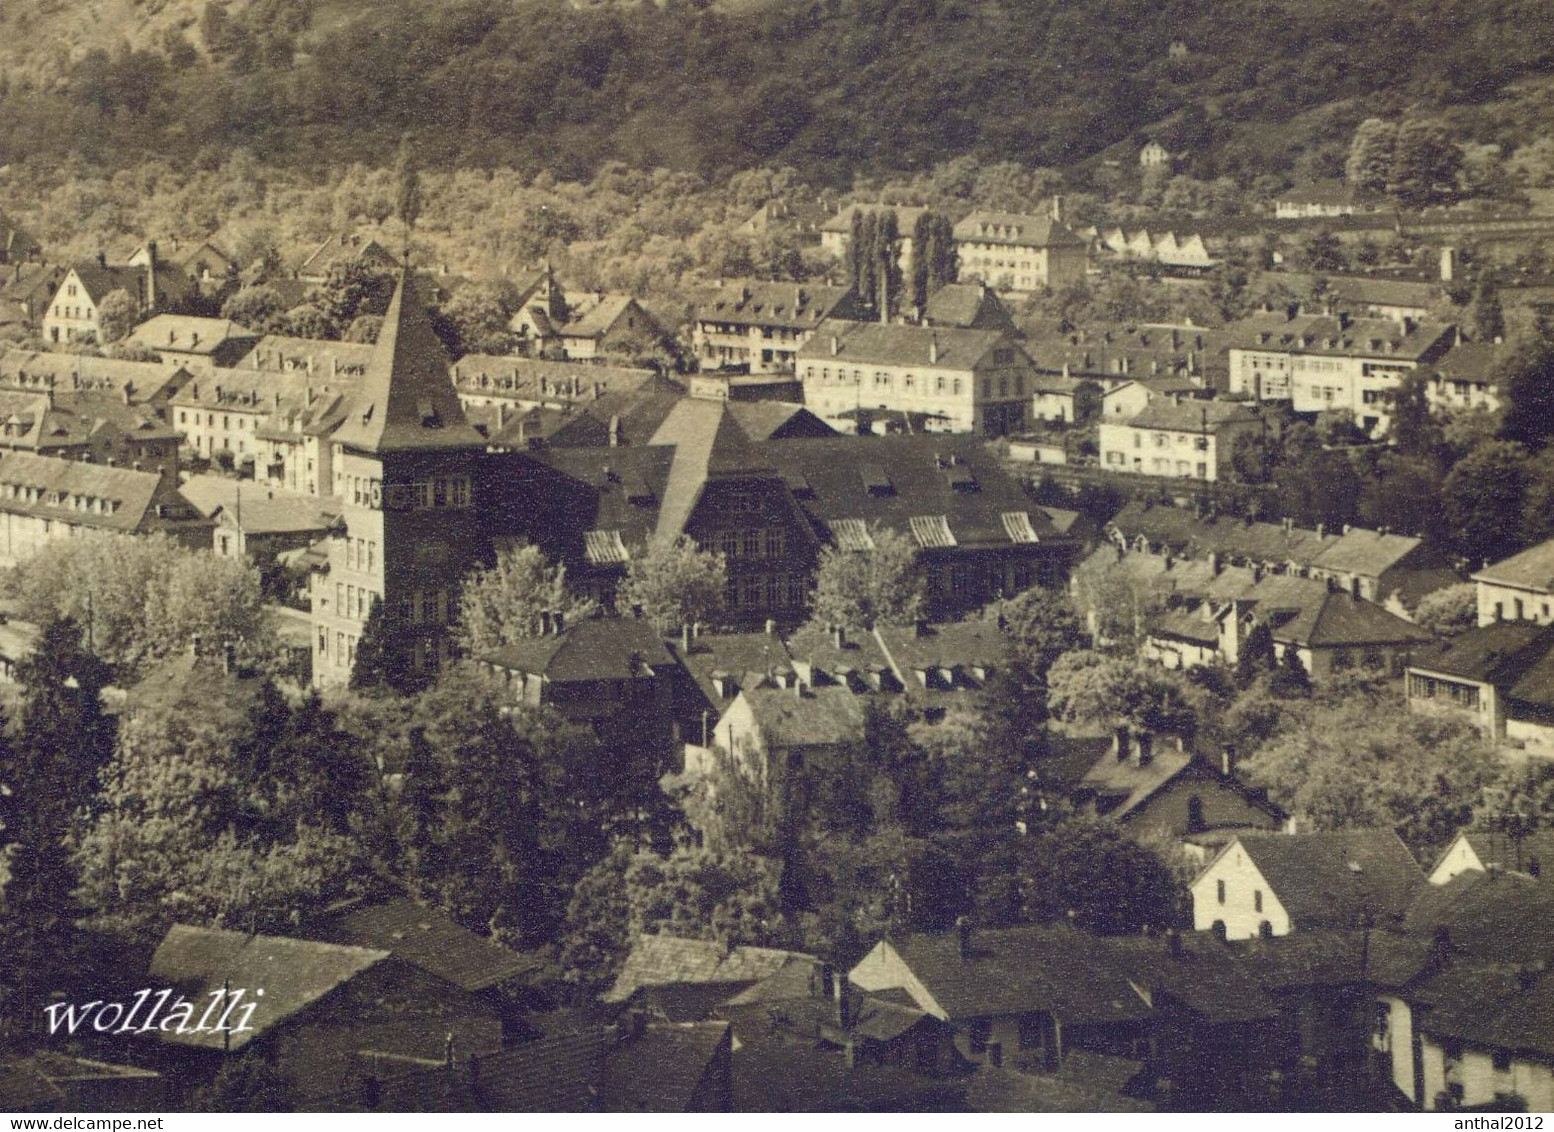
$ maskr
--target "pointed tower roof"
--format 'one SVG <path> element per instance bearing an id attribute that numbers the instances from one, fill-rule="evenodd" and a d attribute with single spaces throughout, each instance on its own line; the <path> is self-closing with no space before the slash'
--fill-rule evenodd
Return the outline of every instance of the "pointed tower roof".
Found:
<path id="1" fill-rule="evenodd" d="M 450 358 L 432 328 L 412 275 L 403 268 L 359 392 L 333 439 L 351 448 L 373 454 L 410 451 L 484 447 L 484 439 L 469 425 L 450 377 Z"/>
<path id="2" fill-rule="evenodd" d="M 660 509 L 654 541 L 668 545 L 681 535 L 710 478 L 776 475 L 769 461 L 762 458 L 727 409 L 727 402 L 686 398 L 679 402 L 652 437 L 648 445 L 673 445 L 675 450 Z"/>

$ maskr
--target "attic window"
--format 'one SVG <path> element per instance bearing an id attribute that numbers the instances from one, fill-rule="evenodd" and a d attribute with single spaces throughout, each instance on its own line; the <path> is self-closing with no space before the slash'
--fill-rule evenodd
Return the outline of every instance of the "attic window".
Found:
<path id="1" fill-rule="evenodd" d="M 893 485 L 883 469 L 876 465 L 866 464 L 860 467 L 860 477 L 868 493 L 875 496 L 886 496 L 895 494 Z"/>
<path id="2" fill-rule="evenodd" d="M 419 400 L 417 404 L 417 413 L 421 426 L 427 428 L 440 428 L 442 423 L 436 407 L 430 400 Z"/>
<path id="3" fill-rule="evenodd" d="M 946 477 L 948 482 L 953 489 L 963 492 L 973 492 L 979 490 L 978 482 L 973 472 L 963 465 L 955 465 L 946 470 Z"/>
<path id="4" fill-rule="evenodd" d="M 808 498 L 813 496 L 813 489 L 807 478 L 802 472 L 791 471 L 784 474 L 784 478 L 787 488 L 796 496 Z"/>
<path id="5" fill-rule="evenodd" d="M 593 530 L 584 533 L 586 560 L 593 564 L 604 564 L 623 563 L 629 560 L 629 554 L 618 530 Z"/>
<path id="6" fill-rule="evenodd" d="M 1021 544 L 1033 544 L 1039 541 L 1038 537 L 1032 525 L 1030 516 L 1027 512 L 1019 511 L 1003 513 L 1002 520 L 1005 531 L 1012 543 Z"/>
<path id="7" fill-rule="evenodd" d="M 947 516 L 914 516 L 910 518 L 910 529 L 919 546 L 925 548 L 943 548 L 956 546 L 957 542 L 948 524 Z"/>
<path id="8" fill-rule="evenodd" d="M 838 549 L 850 551 L 865 551 L 874 549 L 874 544 L 864 521 L 860 519 L 836 519 L 829 522 L 830 529 Z"/>

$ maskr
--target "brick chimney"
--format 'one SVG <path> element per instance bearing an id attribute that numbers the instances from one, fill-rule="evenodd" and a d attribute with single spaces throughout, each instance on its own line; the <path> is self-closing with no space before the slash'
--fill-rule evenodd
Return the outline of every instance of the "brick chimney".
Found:
<path id="1" fill-rule="evenodd" d="M 158 264 L 157 247 L 156 241 L 149 241 L 146 245 L 146 310 L 153 312 L 157 309 L 158 301 L 156 273 Z"/>

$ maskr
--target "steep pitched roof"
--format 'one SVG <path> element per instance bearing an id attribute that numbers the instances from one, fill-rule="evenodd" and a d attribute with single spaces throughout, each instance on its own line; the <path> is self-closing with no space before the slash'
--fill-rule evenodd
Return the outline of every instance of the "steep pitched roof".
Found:
<path id="1" fill-rule="evenodd" d="M 517 953 L 488 938 L 465 929 L 440 912 L 429 909 L 406 897 L 348 907 L 325 920 L 316 933 L 326 941 L 387 952 L 468 992 L 486 989 L 533 970 L 540 962 L 532 956 Z"/>
<path id="2" fill-rule="evenodd" d="M 725 286 L 711 301 L 697 308 L 696 316 L 700 321 L 788 329 L 799 331 L 811 330 L 828 318 L 848 316 L 855 309 L 852 293 L 848 288 L 815 284 L 741 282 Z"/>
<path id="3" fill-rule="evenodd" d="M 1554 590 L 1554 538 L 1484 568 L 1471 576 L 1471 580 L 1488 582 L 1547 593 Z"/>
<path id="4" fill-rule="evenodd" d="M 356 400 L 335 438 L 347 447 L 375 454 L 406 451 L 483 448 L 483 438 L 469 425 L 449 375 L 448 354 L 433 330 L 411 273 L 402 271 Z"/>
<path id="5" fill-rule="evenodd" d="M 1345 592 L 1331 592 L 1323 582 L 1286 576 L 1270 576 L 1253 586 L 1246 596 L 1257 602 L 1258 615 L 1268 617 L 1274 640 L 1315 648 L 1361 648 L 1392 644 L 1426 643 L 1434 638 L 1425 630 L 1374 603 L 1356 598 Z"/>
<path id="6" fill-rule="evenodd" d="M 1314 565 L 1320 569 L 1372 577 L 1377 577 L 1395 567 L 1425 544 L 1421 538 L 1355 527 L 1351 527 L 1341 533 L 1337 541 L 1329 545 L 1317 556 Z"/>
<path id="7" fill-rule="evenodd" d="M 274 534 L 329 530 L 338 522 L 343 512 L 342 501 L 337 497 L 322 497 L 280 490 L 249 482 L 245 491 L 242 481 L 207 474 L 191 475 L 180 488 L 183 495 L 203 516 L 212 517 L 219 512 L 226 521 L 251 534 Z"/>
<path id="8" fill-rule="evenodd" d="M 572 622 L 560 633 L 527 638 L 480 657 L 483 662 L 506 669 L 539 675 L 552 683 L 585 682 L 628 679 L 642 675 L 644 665 L 663 671 L 674 667 L 674 659 L 649 622 L 624 618 L 603 618 Z"/>
<path id="9" fill-rule="evenodd" d="M 641 1034 L 616 1045 L 607 1058 L 600 1093 L 603 1112 L 680 1113 L 690 1111 L 695 1094 L 720 1051 L 727 1049 L 730 1041 L 730 1025 L 722 1021 L 694 1021 L 677 1023 L 659 1023 L 646 1026 Z"/>
<path id="10" fill-rule="evenodd" d="M 1416 1024 L 1423 1032 L 1455 1038 L 1492 1048 L 1533 1054 L 1545 1058 L 1554 1053 L 1554 976 L 1539 970 L 1503 965 L 1462 965 L 1450 965 L 1419 989 L 1418 995 L 1431 1009 L 1419 1012 Z"/>
<path id="11" fill-rule="evenodd" d="M 1151 399 L 1132 419 L 1122 422 L 1134 428 L 1195 432 L 1204 431 L 1213 432 L 1226 425 L 1256 423 L 1262 415 L 1247 404 L 1194 399 L 1180 403 L 1162 398 Z"/>
<path id="12" fill-rule="evenodd" d="M 192 999 L 226 987 L 247 989 L 257 1007 L 241 1032 L 159 1032 L 164 1041 L 213 1049 L 238 1050 L 389 956 L 389 952 L 235 931 L 176 925 L 170 928 L 153 955 L 148 975 L 176 986 L 196 989 Z M 264 998 L 252 997 L 253 988 L 264 988 Z"/>
<path id="13" fill-rule="evenodd" d="M 1527 671 L 1531 664 L 1554 648 L 1554 629 L 1523 621 L 1501 621 L 1484 626 L 1474 627 L 1413 655 L 1409 667 L 1475 681 L 1489 683 L 1506 690 Z"/>
<path id="14" fill-rule="evenodd" d="M 993 291 L 981 283 L 953 283 L 943 285 L 930 295 L 923 316 L 925 321 L 932 325 L 948 327 L 1014 330 L 1014 324 L 1010 313 Z"/>
<path id="15" fill-rule="evenodd" d="M 1493 830 L 1466 830 L 1460 835 L 1468 841 L 1474 853 L 1486 868 L 1496 868 L 1519 873 L 1531 873 L 1533 864 L 1537 864 L 1537 872 L 1541 875 L 1543 869 L 1554 866 L 1554 829 L 1540 829 L 1518 838 Z"/>
<path id="16" fill-rule="evenodd" d="M 153 506 L 159 502 L 184 503 L 175 490 L 168 490 L 160 474 L 12 451 L 0 455 L 0 511 L 33 514 L 81 526 L 128 534 L 142 530 L 145 525 L 156 517 Z"/>
<path id="17" fill-rule="evenodd" d="M 1348 830 L 1298 834 L 1241 834 L 1226 851 L 1239 844 L 1266 881 L 1299 930 L 1315 926 L 1354 927 L 1366 911 L 1379 919 L 1403 917 L 1426 877 L 1402 841 L 1390 830 Z"/>
<path id="18" fill-rule="evenodd" d="M 804 690 L 763 687 L 742 690 L 741 695 L 748 703 L 755 723 L 765 737 L 768 746 L 774 748 L 839 745 L 862 735 L 866 716 L 865 701 L 851 689 L 837 685 L 825 685 Z"/>
<path id="19" fill-rule="evenodd" d="M 1468 870 L 1443 885 L 1428 884 L 1421 887 L 1407 914 L 1402 930 L 1430 940 L 1444 928 L 1454 954 L 1478 961 L 1513 963 L 1544 963 L 1554 957 L 1554 884 L 1497 868 L 1486 872 Z M 1540 846 L 1523 846 L 1528 855 L 1554 848 L 1546 831 Z"/>
<path id="20" fill-rule="evenodd" d="M 201 355 L 211 355 L 230 341 L 257 341 L 259 334 L 229 319 L 200 317 L 165 313 L 156 315 L 135 328 L 130 336 L 130 340 L 151 350 Z"/>
<path id="21" fill-rule="evenodd" d="M 744 946 L 730 948 L 716 941 L 696 940 L 664 934 L 643 934 L 638 936 L 612 987 L 603 997 L 604 1002 L 624 1002 L 640 987 L 676 984 L 731 983 L 754 984 L 774 974 L 790 960 L 811 958 L 798 953 L 778 949 Z"/>
<path id="22" fill-rule="evenodd" d="M 958 242 L 991 243 L 1024 247 L 1087 247 L 1086 242 L 1074 233 L 1064 224 L 1048 216 L 1025 215 L 978 209 L 954 226 L 954 239 Z"/>
<path id="23" fill-rule="evenodd" d="M 674 447 L 673 459 L 660 506 L 654 540 L 661 544 L 671 543 L 682 534 L 710 476 L 722 474 L 758 474 L 769 469 L 723 402 L 686 398 L 677 404 L 648 443 Z"/>

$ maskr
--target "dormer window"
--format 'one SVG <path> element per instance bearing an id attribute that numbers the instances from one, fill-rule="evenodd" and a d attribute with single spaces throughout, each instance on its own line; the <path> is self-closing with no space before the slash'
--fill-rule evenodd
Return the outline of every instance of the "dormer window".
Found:
<path id="1" fill-rule="evenodd" d="M 417 415 L 422 426 L 428 428 L 440 428 L 442 423 L 435 405 L 429 400 L 417 401 Z"/>

